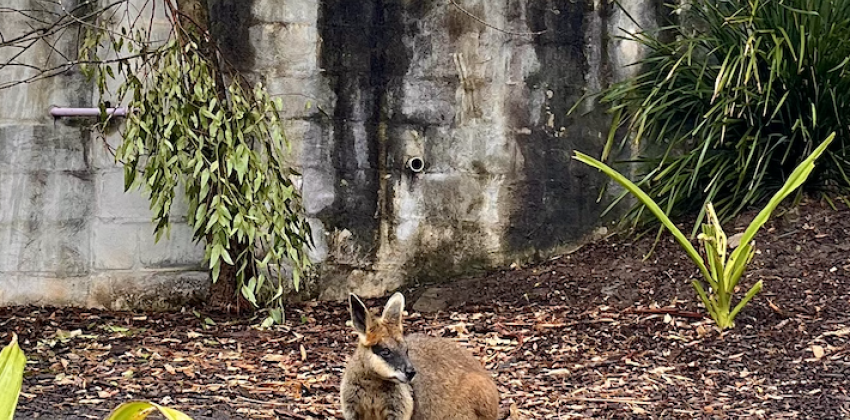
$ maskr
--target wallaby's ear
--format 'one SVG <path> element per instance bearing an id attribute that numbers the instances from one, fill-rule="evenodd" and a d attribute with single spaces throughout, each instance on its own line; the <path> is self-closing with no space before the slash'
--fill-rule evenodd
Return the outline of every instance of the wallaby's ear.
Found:
<path id="1" fill-rule="evenodd" d="M 391 296 L 386 305 L 383 312 L 382 317 L 385 322 L 396 323 L 401 328 L 402 316 L 405 304 L 405 299 L 403 295 L 397 292 Z"/>
<path id="2" fill-rule="evenodd" d="M 349 295 L 349 308 L 354 329 L 361 334 L 366 334 L 368 323 L 369 314 L 365 304 L 361 301 L 359 297 L 352 293 Z"/>

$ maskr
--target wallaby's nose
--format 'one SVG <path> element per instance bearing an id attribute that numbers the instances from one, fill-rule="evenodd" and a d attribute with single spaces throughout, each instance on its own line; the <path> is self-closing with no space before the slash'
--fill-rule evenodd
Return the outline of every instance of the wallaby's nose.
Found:
<path id="1" fill-rule="evenodd" d="M 411 381 L 414 377 L 416 374 L 416 372 L 414 368 L 413 367 L 409 367 L 405 369 L 405 374 L 407 378 L 408 381 Z"/>

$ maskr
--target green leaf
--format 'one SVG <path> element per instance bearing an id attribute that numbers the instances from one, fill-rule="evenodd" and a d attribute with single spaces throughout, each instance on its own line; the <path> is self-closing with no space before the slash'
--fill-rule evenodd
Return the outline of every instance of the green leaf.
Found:
<path id="1" fill-rule="evenodd" d="M 253 289 L 251 288 L 247 285 L 243 285 L 241 291 L 243 296 L 251 303 L 256 306 L 257 302 Z"/>
<path id="2" fill-rule="evenodd" d="M 26 358 L 18 345 L 17 335 L 13 333 L 12 341 L 0 351 L 0 420 L 13 420 L 22 384 L 24 370 L 26 363 Z"/>
<path id="3" fill-rule="evenodd" d="M 693 280 L 692 285 L 709 313 L 712 319 L 717 320 L 717 314 L 716 309 L 713 303 L 706 293 L 702 286 L 698 280 Z"/>
<path id="4" fill-rule="evenodd" d="M 754 296 L 762 290 L 763 285 L 763 281 L 759 280 L 747 293 L 744 298 L 740 301 L 732 311 L 729 316 L 730 321 L 733 321 L 738 314 Z"/>
<path id="5" fill-rule="evenodd" d="M 213 265 L 211 276 L 213 283 L 215 283 L 218 279 L 220 275 L 221 266 L 220 262 Z"/>
<path id="6" fill-rule="evenodd" d="M 222 247 L 220 253 L 221 257 L 226 263 L 230 265 L 234 265 L 234 263 L 231 257 L 229 252 L 226 248 Z"/>
<path id="7" fill-rule="evenodd" d="M 155 412 L 158 412 L 168 420 L 193 420 L 189 416 L 179 411 L 150 402 L 128 402 L 122 404 L 111 413 L 107 420 L 143 420 Z"/>
<path id="8" fill-rule="evenodd" d="M 603 163 L 591 157 L 580 152 L 576 151 L 574 158 L 579 161 L 598 169 L 620 184 L 630 192 L 648 208 L 652 213 L 673 235 L 677 241 L 700 270 L 703 276 L 707 279 L 711 279 L 711 275 L 698 252 L 678 228 L 661 209 L 646 193 L 633 183 L 622 175 Z"/>
<path id="9" fill-rule="evenodd" d="M 213 268 L 214 265 L 219 263 L 219 259 L 223 250 L 224 250 L 223 246 L 219 243 L 215 243 L 212 248 L 211 250 L 210 263 L 210 268 Z"/>
<path id="10" fill-rule="evenodd" d="M 261 326 L 263 328 L 268 328 L 275 324 L 275 320 L 270 316 L 268 316 L 262 321 Z"/>
<path id="11" fill-rule="evenodd" d="M 814 167 L 814 163 L 821 155 L 837 135 L 833 132 L 803 161 L 796 167 L 780 190 L 775 193 L 768 203 L 758 214 L 750 224 L 743 234 L 741 240 L 741 244 L 749 244 L 763 225 L 765 224 L 776 207 L 790 194 L 802 185 L 810 174 Z M 740 258 L 740 254 L 745 251 L 746 247 L 738 247 L 732 254 L 731 259 L 735 260 Z"/>

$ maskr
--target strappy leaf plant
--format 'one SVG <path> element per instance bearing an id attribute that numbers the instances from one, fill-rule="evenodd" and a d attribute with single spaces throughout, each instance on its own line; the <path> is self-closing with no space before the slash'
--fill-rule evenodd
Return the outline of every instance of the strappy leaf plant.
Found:
<path id="1" fill-rule="evenodd" d="M 575 152 L 575 159 L 598 169 L 620 184 L 633 195 L 667 228 L 697 266 L 702 274 L 702 281 L 694 280 L 692 284 L 713 320 L 721 330 L 732 327 L 736 316 L 763 287 L 763 283 L 760 279 L 733 308 L 732 299 L 736 288 L 755 252 L 753 239 L 772 213 L 782 201 L 804 183 L 815 167 L 814 163 L 836 138 L 833 132 L 804 160 L 792 171 L 784 185 L 777 191 L 744 231 L 739 246 L 730 252 L 727 239 L 711 203 L 705 204 L 709 222 L 702 225 L 702 233 L 697 237 L 705 252 L 702 256 L 653 199 L 639 187 L 624 176 L 598 160 L 579 152 Z"/>
<path id="2" fill-rule="evenodd" d="M 720 221 L 726 221 L 749 206 L 762 204 L 789 179 L 791 172 L 817 145 L 818 141 L 834 131 L 838 136 L 805 186 L 812 192 L 823 188 L 850 191 L 850 12 L 850 0 L 694 0 L 678 4 L 679 24 L 625 36 L 643 47 L 647 54 L 636 64 L 640 69 L 636 77 L 612 85 L 597 96 L 612 114 L 614 120 L 601 161 L 608 161 L 620 145 L 629 144 L 640 153 L 636 182 L 653 199 L 677 216 L 699 211 L 698 223 L 703 220 L 705 205 L 713 201 Z M 647 220 L 647 208 L 640 202 L 629 212 L 629 219 L 636 224 Z"/>

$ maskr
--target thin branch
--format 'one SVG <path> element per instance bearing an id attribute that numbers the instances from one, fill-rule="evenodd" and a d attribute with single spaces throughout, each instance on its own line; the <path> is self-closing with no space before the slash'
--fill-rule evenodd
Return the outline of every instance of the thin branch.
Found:
<path id="1" fill-rule="evenodd" d="M 69 9 L 64 7 L 61 2 L 43 1 L 43 9 L 31 8 L 18 10 L 8 7 L 0 8 L 0 13 L 8 14 L 15 13 L 23 17 L 29 29 L 10 38 L 8 32 L 0 35 L 0 50 L 5 49 L 11 50 L 4 62 L 0 62 L 0 71 L 6 68 L 24 68 L 30 70 L 30 75 L 19 79 L 0 83 L 0 90 L 56 76 L 82 64 L 109 64 L 141 57 L 142 54 L 130 55 L 108 60 L 88 60 L 81 58 L 74 59 L 67 54 L 67 48 L 60 46 L 59 41 L 68 39 L 69 29 L 76 28 L 87 28 L 105 33 L 108 38 L 114 42 L 118 37 L 139 45 L 139 50 L 145 51 L 145 44 L 104 25 L 92 23 L 93 18 L 106 23 L 112 20 L 122 4 L 127 6 L 124 12 L 127 21 L 137 23 L 139 16 L 131 17 L 130 4 L 129 0 L 114 0 L 108 4 L 92 10 L 89 6 L 96 4 L 96 0 L 87 0 Z M 39 45 L 39 41 L 44 42 L 47 53 L 42 64 L 27 62 L 22 57 Z M 153 0 L 148 0 L 143 8 L 138 10 L 138 15 L 144 14 L 146 8 Z M 55 18 L 51 21 L 46 19 L 44 15 Z M 61 13 L 55 10 L 61 7 Z"/>
<path id="2" fill-rule="evenodd" d="M 112 59 L 100 60 L 75 60 L 48 68 L 41 68 L 36 66 L 24 64 L 12 64 L 9 66 L 28 67 L 34 69 L 40 73 L 26 78 L 3 83 L 0 83 L 0 90 L 10 88 L 18 85 L 30 83 L 59 75 L 67 71 L 76 66 L 84 64 L 94 65 L 107 64 L 112 64 L 138 58 L 150 57 L 153 54 L 146 52 Z"/>
<path id="3" fill-rule="evenodd" d="M 539 31 L 535 32 L 514 32 L 503 29 L 495 26 L 476 16 L 461 6 L 454 0 L 449 0 L 451 4 L 467 16 L 489 28 L 508 35 L 517 36 L 536 36 L 547 32 L 548 30 Z"/>

